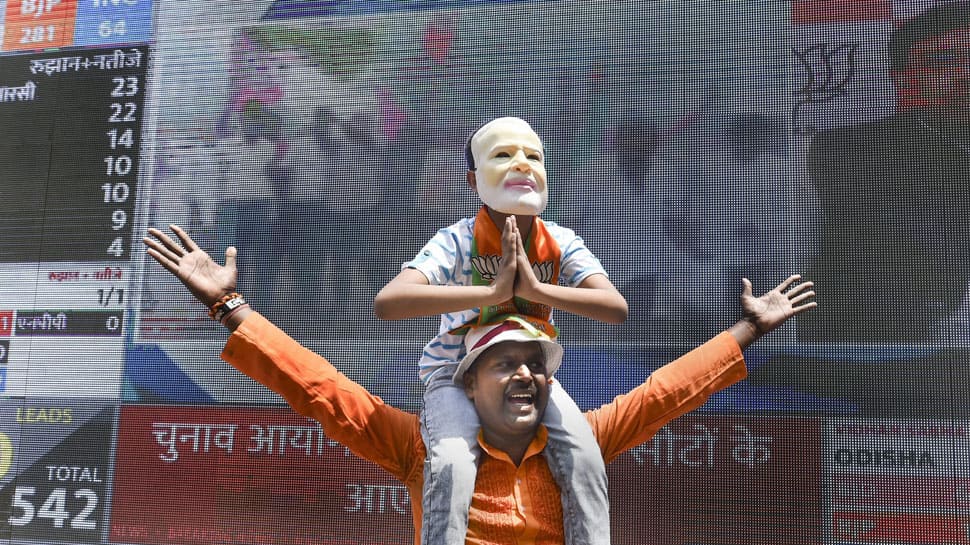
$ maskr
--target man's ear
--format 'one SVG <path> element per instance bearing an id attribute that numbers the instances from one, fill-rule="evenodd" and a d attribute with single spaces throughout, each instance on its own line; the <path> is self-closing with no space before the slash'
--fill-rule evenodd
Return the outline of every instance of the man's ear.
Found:
<path id="1" fill-rule="evenodd" d="M 477 195 L 477 180 L 474 172 L 469 169 L 466 173 L 466 180 L 469 186 Z"/>
<path id="2" fill-rule="evenodd" d="M 473 374 L 466 371 L 462 377 L 463 387 L 466 397 L 470 400 L 474 399 L 474 394 L 475 378 Z"/>

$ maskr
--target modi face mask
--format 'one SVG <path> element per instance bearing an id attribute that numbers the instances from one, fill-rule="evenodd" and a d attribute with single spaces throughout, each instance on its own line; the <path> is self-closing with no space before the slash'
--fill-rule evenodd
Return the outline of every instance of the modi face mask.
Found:
<path id="1" fill-rule="evenodd" d="M 545 209 L 547 202 L 546 172 L 544 166 L 544 155 L 542 143 L 538 136 L 526 122 L 518 118 L 506 117 L 491 121 L 478 130 L 471 139 L 470 147 L 474 160 L 475 190 L 484 204 L 500 213 L 514 215 L 538 215 Z"/>

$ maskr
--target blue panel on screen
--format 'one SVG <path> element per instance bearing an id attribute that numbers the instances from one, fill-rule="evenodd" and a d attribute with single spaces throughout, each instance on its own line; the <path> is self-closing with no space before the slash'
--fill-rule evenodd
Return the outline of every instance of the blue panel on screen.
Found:
<path id="1" fill-rule="evenodd" d="M 195 403 L 213 403 L 212 397 L 181 370 L 162 349 L 154 345 L 137 345 L 126 351 L 126 391 L 128 395 L 135 395 L 142 401 L 161 401 Z"/>
<path id="2" fill-rule="evenodd" d="M 148 0 L 94 0 L 79 3 L 75 28 L 75 45 L 117 44 L 149 41 L 151 37 L 152 23 L 152 3 Z"/>

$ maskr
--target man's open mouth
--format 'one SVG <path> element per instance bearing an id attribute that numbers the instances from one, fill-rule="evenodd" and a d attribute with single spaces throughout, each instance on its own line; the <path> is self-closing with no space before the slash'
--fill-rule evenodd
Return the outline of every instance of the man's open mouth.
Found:
<path id="1" fill-rule="evenodd" d="M 510 403 L 520 405 L 526 405 L 533 404 L 535 399 L 535 394 L 528 392 L 520 392 L 516 393 L 508 394 L 507 398 Z"/>

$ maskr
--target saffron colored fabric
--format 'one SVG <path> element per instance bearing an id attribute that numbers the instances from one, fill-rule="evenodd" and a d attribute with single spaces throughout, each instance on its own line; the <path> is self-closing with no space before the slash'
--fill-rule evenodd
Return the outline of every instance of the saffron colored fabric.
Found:
<path id="1" fill-rule="evenodd" d="M 296 412 L 320 422 L 324 432 L 359 456 L 378 465 L 403 482 L 408 488 L 416 531 L 415 544 L 419 543 L 421 516 L 421 495 L 425 454 L 417 416 L 391 407 L 339 372 L 326 359 L 304 348 L 256 312 L 251 315 L 233 332 L 222 353 L 223 360 L 282 396 Z M 653 373 L 641 386 L 586 414 L 607 463 L 634 446 L 649 440 L 666 423 L 702 405 L 710 395 L 745 378 L 746 369 L 740 348 L 730 334 L 725 332 Z M 564 543 L 560 494 L 542 452 L 548 436 L 542 426 L 521 465 L 517 468 L 504 453 L 482 443 L 483 455 L 469 517 L 467 544 L 507 545 L 526 540 L 540 545 Z"/>

